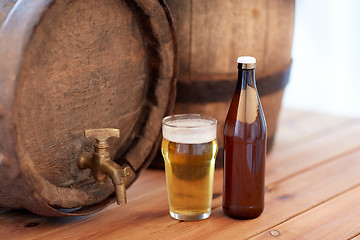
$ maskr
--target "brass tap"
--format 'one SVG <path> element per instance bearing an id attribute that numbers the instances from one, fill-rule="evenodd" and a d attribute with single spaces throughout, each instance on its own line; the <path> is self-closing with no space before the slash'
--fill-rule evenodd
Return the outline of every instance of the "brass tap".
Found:
<path id="1" fill-rule="evenodd" d="M 80 158 L 78 164 L 81 169 L 90 168 L 97 183 L 104 183 L 108 176 L 111 178 L 114 185 L 117 203 L 118 205 L 122 204 L 127 203 L 126 192 L 126 177 L 130 175 L 130 168 L 127 166 L 123 167 L 119 165 L 110 159 L 110 154 L 108 150 L 108 146 L 107 139 L 111 137 L 120 137 L 120 130 L 111 128 L 104 128 L 102 129 L 93 129 L 85 130 L 84 137 L 86 138 L 91 137 L 95 138 L 96 142 L 94 145 L 94 153 L 84 152 Z"/>

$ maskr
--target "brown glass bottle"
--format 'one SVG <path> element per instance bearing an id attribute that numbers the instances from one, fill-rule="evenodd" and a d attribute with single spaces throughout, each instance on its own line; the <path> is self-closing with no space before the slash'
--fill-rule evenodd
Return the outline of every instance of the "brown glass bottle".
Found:
<path id="1" fill-rule="evenodd" d="M 238 60 L 238 77 L 236 89 L 231 103 L 225 123 L 224 132 L 224 175 L 223 198 L 223 211 L 230 217 L 241 219 L 250 219 L 260 216 L 264 208 L 265 161 L 266 149 L 266 124 L 264 115 L 258 94 L 255 81 L 255 58 L 248 58 L 240 57 Z"/>

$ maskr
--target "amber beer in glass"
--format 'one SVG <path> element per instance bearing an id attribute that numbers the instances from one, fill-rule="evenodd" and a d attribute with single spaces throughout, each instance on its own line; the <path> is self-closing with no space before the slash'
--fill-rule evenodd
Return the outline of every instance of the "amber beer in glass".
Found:
<path id="1" fill-rule="evenodd" d="M 239 71 L 237 84 L 225 123 L 224 132 L 224 179 L 223 202 L 223 209 L 226 214 L 234 218 L 243 219 L 249 219 L 258 217 L 263 212 L 264 206 L 265 159 L 266 151 L 266 123 L 255 81 L 255 58 L 251 57 L 238 57 L 238 67 Z"/>
<path id="2" fill-rule="evenodd" d="M 176 115 L 165 117 L 162 122 L 163 139 L 161 149 L 165 164 L 165 168 L 170 211 L 170 216 L 176 219 L 181 220 L 191 221 L 204 219 L 210 217 L 213 190 L 214 168 L 218 145 L 217 147 L 216 133 L 217 123 L 216 119 L 206 116 L 198 114 L 185 114 L 181 115 Z"/>

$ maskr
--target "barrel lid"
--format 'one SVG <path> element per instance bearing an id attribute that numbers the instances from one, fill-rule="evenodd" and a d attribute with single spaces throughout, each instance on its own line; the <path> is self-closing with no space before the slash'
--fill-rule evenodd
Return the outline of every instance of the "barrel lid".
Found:
<path id="1" fill-rule="evenodd" d="M 93 139 L 84 139 L 84 130 L 92 128 L 104 128 L 108 127 L 120 129 L 120 139 L 109 139 L 111 158 L 121 164 L 130 165 L 132 173 L 126 185 L 133 183 L 141 171 L 149 164 L 158 148 L 162 117 L 168 115 L 174 104 L 177 67 L 177 50 L 174 30 L 169 12 L 163 0 L 105 1 L 71 0 L 35 0 L 18 2 L 6 20 L 0 31 L 0 55 L 7 60 L 0 63 L 0 122 L 2 126 L 0 133 L 3 141 L 0 145 L 0 153 L 10 171 L 0 170 L 10 183 L 20 177 L 26 180 L 27 188 L 32 188 L 39 201 L 49 204 L 45 208 L 60 208 L 73 209 L 86 206 L 93 208 L 101 202 L 110 203 L 109 199 L 114 190 L 110 179 L 103 185 L 96 184 L 90 170 L 81 170 L 78 166 L 78 159 L 83 151 L 92 149 Z M 45 210 L 26 205 L 25 201 L 21 205 L 32 211 L 46 215 L 72 215 L 55 211 Z M 90 213 L 83 210 L 81 214 Z"/>

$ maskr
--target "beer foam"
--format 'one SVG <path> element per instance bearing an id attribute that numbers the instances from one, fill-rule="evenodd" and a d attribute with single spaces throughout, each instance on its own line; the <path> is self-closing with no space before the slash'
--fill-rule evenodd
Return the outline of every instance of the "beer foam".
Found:
<path id="1" fill-rule="evenodd" d="M 248 56 L 240 56 L 242 57 L 238 57 L 237 62 L 237 63 L 250 64 L 254 64 L 256 63 L 256 59 L 254 57 Z"/>
<path id="2" fill-rule="evenodd" d="M 163 124 L 162 132 L 164 138 L 172 142 L 182 143 L 189 144 L 197 144 L 204 143 L 212 141 L 216 138 L 216 125 L 213 121 L 205 119 L 177 119 L 175 120 L 171 120 L 166 122 L 166 124 Z"/>

